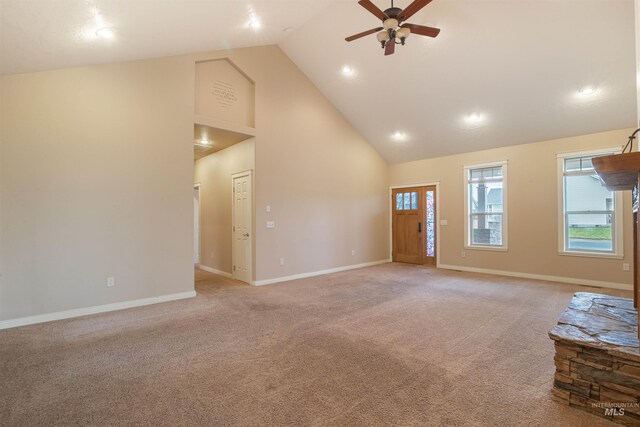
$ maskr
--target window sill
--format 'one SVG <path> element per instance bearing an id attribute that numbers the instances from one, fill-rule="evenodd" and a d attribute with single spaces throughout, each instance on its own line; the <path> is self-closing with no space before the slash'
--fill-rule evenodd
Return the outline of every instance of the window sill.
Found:
<path id="1" fill-rule="evenodd" d="M 477 250 L 492 251 L 505 252 L 509 249 L 505 246 L 486 246 L 470 245 L 466 245 L 463 247 L 467 250 Z"/>
<path id="2" fill-rule="evenodd" d="M 565 256 L 585 257 L 592 258 L 615 259 L 624 259 L 624 254 L 606 253 L 597 253 L 574 251 L 558 251 L 558 255 Z"/>

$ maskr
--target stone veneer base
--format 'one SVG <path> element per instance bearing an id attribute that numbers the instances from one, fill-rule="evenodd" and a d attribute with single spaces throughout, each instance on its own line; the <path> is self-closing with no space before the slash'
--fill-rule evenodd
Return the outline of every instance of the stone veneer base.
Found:
<path id="1" fill-rule="evenodd" d="M 555 400 L 622 424 L 640 426 L 640 353 L 638 347 L 638 336 L 637 313 L 633 306 L 633 300 L 599 294 L 579 292 L 575 294 L 568 308 L 562 313 L 556 326 L 548 334 L 555 342 L 555 361 L 556 371 L 554 381 L 553 393 Z"/>

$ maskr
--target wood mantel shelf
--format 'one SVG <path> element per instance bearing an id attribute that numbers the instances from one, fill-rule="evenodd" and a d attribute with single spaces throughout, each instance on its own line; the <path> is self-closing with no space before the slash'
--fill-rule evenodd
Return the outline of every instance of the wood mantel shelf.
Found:
<path id="1" fill-rule="evenodd" d="M 611 191 L 632 190 L 638 182 L 640 170 L 640 152 L 627 153 L 593 158 L 592 163 L 595 170 L 607 189 Z"/>

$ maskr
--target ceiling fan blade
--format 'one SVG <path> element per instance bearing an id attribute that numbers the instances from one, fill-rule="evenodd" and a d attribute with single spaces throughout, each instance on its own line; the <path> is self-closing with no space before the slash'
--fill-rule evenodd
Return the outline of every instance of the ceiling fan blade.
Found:
<path id="1" fill-rule="evenodd" d="M 407 23 L 406 23 L 402 25 L 402 27 L 410 29 L 411 33 L 426 36 L 432 37 L 436 37 L 439 33 L 440 29 L 432 27 L 425 26 Z"/>
<path id="2" fill-rule="evenodd" d="M 397 19 L 400 21 L 406 20 L 412 16 L 432 1 L 433 0 L 415 0 L 401 12 Z"/>
<path id="3" fill-rule="evenodd" d="M 377 32 L 383 29 L 383 27 L 380 27 L 376 28 L 359 33 L 346 38 L 345 39 L 348 43 L 352 41 L 360 38 Z"/>
<path id="4" fill-rule="evenodd" d="M 395 50 L 395 39 L 393 38 L 386 42 L 386 43 L 384 52 L 385 56 L 393 54 Z"/>
<path id="5" fill-rule="evenodd" d="M 382 21 L 388 19 L 388 16 L 383 12 L 369 0 L 359 0 L 358 3 Z"/>

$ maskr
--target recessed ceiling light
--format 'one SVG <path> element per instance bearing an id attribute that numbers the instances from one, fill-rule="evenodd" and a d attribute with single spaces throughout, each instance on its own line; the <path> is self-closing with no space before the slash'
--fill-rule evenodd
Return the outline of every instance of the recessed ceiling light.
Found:
<path id="1" fill-rule="evenodd" d="M 407 134 L 404 132 L 400 131 L 396 131 L 392 134 L 392 138 L 396 141 L 405 141 L 407 138 Z"/>
<path id="2" fill-rule="evenodd" d="M 255 30 L 261 28 L 261 21 L 255 15 L 251 14 L 250 17 L 249 23 L 249 27 Z"/>
<path id="3" fill-rule="evenodd" d="M 465 117 L 465 121 L 470 124 L 479 124 L 485 121 L 485 117 L 481 114 L 476 112 L 474 112 Z"/>
<path id="4" fill-rule="evenodd" d="M 343 65 L 341 68 L 341 71 L 343 75 L 348 76 L 352 76 L 355 72 L 355 71 L 351 66 L 347 65 Z"/>
<path id="5" fill-rule="evenodd" d="M 581 97 L 590 97 L 596 94 L 597 90 L 597 88 L 593 86 L 585 86 L 578 91 L 578 95 Z"/>
<path id="6" fill-rule="evenodd" d="M 95 32 L 95 33 L 97 37 L 102 39 L 109 40 L 114 39 L 115 37 L 115 32 L 113 28 L 109 27 L 104 27 L 99 29 Z"/>

